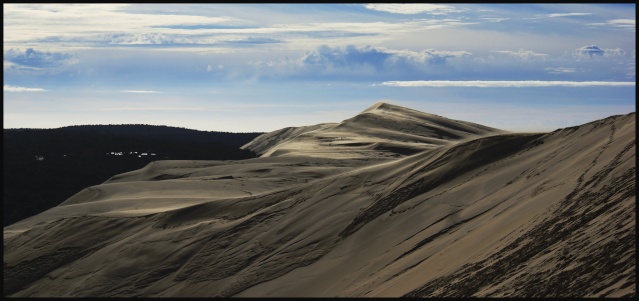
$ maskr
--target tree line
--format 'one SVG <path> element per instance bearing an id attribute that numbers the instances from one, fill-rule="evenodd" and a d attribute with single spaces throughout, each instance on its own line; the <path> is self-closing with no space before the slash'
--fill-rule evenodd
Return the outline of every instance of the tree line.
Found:
<path id="1" fill-rule="evenodd" d="M 3 135 L 4 153 L 4 227 L 58 205 L 84 188 L 102 183 L 114 175 L 138 169 L 155 160 L 239 160 L 257 157 L 253 152 L 238 148 L 263 133 L 241 133 L 198 131 L 184 128 L 138 124 L 127 124 L 123 125 L 94 125 L 72 126 L 54 129 L 4 129 Z M 147 152 L 156 156 L 118 156 L 106 155 L 112 152 Z"/>

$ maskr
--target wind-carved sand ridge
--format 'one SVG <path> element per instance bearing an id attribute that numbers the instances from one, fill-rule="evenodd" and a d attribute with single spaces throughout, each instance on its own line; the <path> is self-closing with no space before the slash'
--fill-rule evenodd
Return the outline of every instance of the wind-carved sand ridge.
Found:
<path id="1" fill-rule="evenodd" d="M 344 122 L 278 130 L 261 136 L 243 147 L 259 153 L 261 158 L 239 161 L 156 161 L 139 170 L 117 175 L 102 184 L 86 188 L 57 207 L 4 228 L 4 295 L 12 297 L 98 296 L 103 297 L 196 297 L 200 296 L 321 297 L 445 296 L 450 297 L 627 297 L 636 295 L 635 254 L 636 149 L 635 112 L 548 133 L 513 133 L 425 113 L 380 102 Z"/>
<path id="2" fill-rule="evenodd" d="M 293 156 L 298 155 L 318 157 L 343 158 L 371 158 L 407 155 L 449 144 L 490 134 L 507 133 L 505 131 L 468 122 L 453 120 L 447 118 L 381 102 L 379 102 L 356 116 L 339 123 L 328 123 L 296 128 L 287 128 L 264 134 L 241 148 L 252 150 L 263 157 L 276 156 Z"/>

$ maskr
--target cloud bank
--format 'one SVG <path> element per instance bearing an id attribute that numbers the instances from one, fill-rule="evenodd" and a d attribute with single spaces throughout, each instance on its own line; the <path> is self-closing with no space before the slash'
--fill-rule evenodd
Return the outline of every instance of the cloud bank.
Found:
<path id="1" fill-rule="evenodd" d="M 585 81 L 581 82 L 573 81 L 537 81 L 533 80 L 527 81 L 483 81 L 479 80 L 475 81 L 442 81 L 435 80 L 431 81 L 387 81 L 378 85 L 383 86 L 406 87 L 478 87 L 483 88 L 506 87 L 581 87 L 604 86 L 621 86 L 634 87 L 636 82 L 616 82 L 594 81 Z"/>
<path id="2" fill-rule="evenodd" d="M 367 9 L 397 14 L 419 14 L 423 13 L 438 14 L 445 14 L 451 12 L 457 12 L 458 10 L 448 5 L 436 4 L 421 4 L 366 4 L 364 5 Z"/>
<path id="3" fill-rule="evenodd" d="M 592 15 L 592 13 L 551 13 L 553 14 L 548 14 L 544 16 L 550 18 L 560 17 L 575 16 L 579 16 Z"/>
<path id="4" fill-rule="evenodd" d="M 125 90 L 121 92 L 132 93 L 160 93 L 159 91 L 145 90 Z"/>
<path id="5" fill-rule="evenodd" d="M 587 26 L 596 27 L 606 27 L 610 28 L 617 29 L 632 31 L 636 31 L 636 20 L 634 19 L 611 19 L 613 20 L 608 20 L 605 22 L 596 23 L 592 23 L 586 24 Z"/>
<path id="6" fill-rule="evenodd" d="M 10 92 L 40 92 L 47 91 L 47 90 L 40 88 L 33 88 L 21 87 L 9 85 L 4 85 L 3 87 L 3 91 Z"/>
<path id="7" fill-rule="evenodd" d="M 10 49 L 4 52 L 4 62 L 9 62 L 13 68 L 32 69 L 59 67 L 72 65 L 77 63 L 80 61 L 76 56 L 69 53 L 55 52 L 39 51 L 32 48 L 27 48 L 23 51 L 18 49 Z"/>
<path id="8" fill-rule="evenodd" d="M 589 57 L 587 58 L 600 57 L 622 56 L 626 53 L 622 49 L 616 48 L 618 49 L 602 49 L 595 45 L 590 45 L 588 46 L 584 46 L 575 50 L 575 56 L 580 57 Z"/>
<path id="9" fill-rule="evenodd" d="M 574 68 L 556 67 L 548 67 L 543 70 L 549 71 L 547 72 L 551 74 L 555 74 L 574 73 L 578 71 Z"/>
<path id="10" fill-rule="evenodd" d="M 530 50 L 519 49 L 518 51 L 498 50 L 493 51 L 493 52 L 505 54 L 520 58 L 526 60 L 538 58 L 544 59 L 548 57 L 549 56 L 548 54 L 540 53 L 535 52 Z"/>
<path id="11" fill-rule="evenodd" d="M 441 65 L 454 58 L 470 55 L 472 54 L 463 50 L 457 51 L 445 51 L 430 49 L 426 49 L 421 51 L 401 50 L 395 50 L 382 47 L 374 47 L 370 46 L 358 47 L 351 45 L 344 47 L 332 47 L 324 45 L 313 51 L 308 52 L 298 60 L 302 65 L 311 66 L 327 66 L 346 67 L 369 66 L 373 67 L 378 70 L 382 70 L 386 68 L 425 65 Z"/>

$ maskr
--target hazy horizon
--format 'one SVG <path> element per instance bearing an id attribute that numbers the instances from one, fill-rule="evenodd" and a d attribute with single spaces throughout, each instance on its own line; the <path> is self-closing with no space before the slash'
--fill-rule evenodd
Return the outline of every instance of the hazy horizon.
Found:
<path id="1" fill-rule="evenodd" d="M 340 121 L 352 117 L 379 100 L 425 112 L 515 132 L 548 131 L 636 111 L 636 24 L 636 4 L 145 4 L 4 4 L 4 39 L 3 128 L 51 128 L 90 124 L 143 124 L 172 126 L 205 131 L 266 132 L 288 127 Z"/>

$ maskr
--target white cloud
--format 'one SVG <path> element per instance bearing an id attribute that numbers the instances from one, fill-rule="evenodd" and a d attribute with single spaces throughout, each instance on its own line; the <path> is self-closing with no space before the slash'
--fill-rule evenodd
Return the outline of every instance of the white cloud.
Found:
<path id="1" fill-rule="evenodd" d="M 423 13 L 438 14 L 445 14 L 451 12 L 458 12 L 458 10 L 448 5 L 436 4 L 422 4 L 419 3 L 415 4 L 366 4 L 364 5 L 367 9 L 392 13 L 399 14 L 419 14 Z"/>
<path id="2" fill-rule="evenodd" d="M 578 71 L 574 68 L 567 68 L 561 67 L 553 68 L 550 67 L 543 69 L 549 72 L 548 73 L 552 74 L 556 74 L 573 73 Z"/>
<path id="3" fill-rule="evenodd" d="M 132 93 L 162 93 L 158 91 L 147 90 L 124 90 L 121 92 Z"/>
<path id="4" fill-rule="evenodd" d="M 602 23 L 592 23 L 586 24 L 587 26 L 602 27 L 609 27 L 617 29 L 622 29 L 626 30 L 635 31 L 636 29 L 636 20 L 634 19 L 615 19 L 611 20 L 606 21 L 608 22 Z"/>
<path id="5" fill-rule="evenodd" d="M 436 63 L 443 62 L 447 59 L 472 55 L 472 53 L 462 50 L 452 51 L 429 49 L 423 50 L 418 52 L 414 51 L 406 50 L 396 50 L 388 49 L 380 47 L 379 49 L 383 50 L 384 52 L 393 54 L 395 59 L 401 59 L 405 60 L 410 63 Z"/>
<path id="6" fill-rule="evenodd" d="M 635 26 L 636 24 L 636 20 L 632 19 L 617 19 L 613 20 L 610 20 L 606 23 L 611 24 L 626 26 Z"/>
<path id="7" fill-rule="evenodd" d="M 215 108 L 205 107 L 117 107 L 115 108 L 108 108 L 98 109 L 101 111 L 219 111 L 221 112 L 226 111 L 230 111 L 232 110 Z"/>
<path id="8" fill-rule="evenodd" d="M 26 48 L 23 52 L 23 50 L 11 48 L 4 52 L 4 62 L 5 68 L 25 70 L 40 70 L 47 69 L 52 70 L 76 64 L 80 61 L 75 55 L 69 53 L 59 52 L 54 52 L 42 51 L 31 48 Z"/>
<path id="9" fill-rule="evenodd" d="M 552 14 L 548 14 L 544 16 L 547 17 L 552 18 L 559 17 L 576 16 L 592 15 L 592 13 L 554 13 Z"/>
<path id="10" fill-rule="evenodd" d="M 480 17 L 479 19 L 484 21 L 487 22 L 500 22 L 504 21 L 511 20 L 511 18 L 507 18 L 489 17 Z"/>
<path id="11" fill-rule="evenodd" d="M 602 86 L 635 86 L 635 82 L 615 82 L 593 81 L 585 81 L 581 82 L 573 81 L 537 81 L 533 80 L 527 81 L 447 81 L 438 81 L 387 81 L 377 85 L 383 86 L 406 87 L 479 87 L 483 88 L 502 87 L 555 87 L 559 86 L 566 87 L 579 87 Z"/>
<path id="12" fill-rule="evenodd" d="M 38 92 L 47 91 L 47 90 L 40 88 L 31 88 L 14 86 L 8 85 L 4 85 L 3 87 L 3 91 L 10 92 Z"/>
<path id="13" fill-rule="evenodd" d="M 608 57 L 621 56 L 625 55 L 625 51 L 619 48 L 613 49 L 602 49 L 595 45 L 591 45 L 585 46 L 579 48 L 574 51 L 574 56 L 579 57 L 585 58 L 602 57 Z"/>
<path id="14" fill-rule="evenodd" d="M 224 68 L 224 66 L 220 64 L 216 65 L 218 66 L 213 66 L 209 64 L 208 64 L 206 69 L 208 73 L 209 72 L 216 70 L 223 70 Z"/>
<path id="15" fill-rule="evenodd" d="M 472 18 L 416 19 L 382 22 L 377 19 L 359 19 L 353 22 L 335 22 L 336 18 L 329 18 L 324 22 L 318 22 L 319 18 L 306 19 L 290 18 L 270 20 L 264 12 L 256 18 L 247 13 L 236 16 L 223 16 L 233 10 L 222 10 L 215 16 L 209 15 L 217 11 L 216 6 L 211 4 L 210 10 L 202 9 L 200 13 L 188 7 L 181 13 L 165 5 L 153 5 L 148 9 L 138 5 L 108 5 L 42 4 L 38 5 L 24 4 L 4 4 L 4 42 L 6 46 L 19 48 L 32 47 L 51 49 L 78 49 L 133 47 L 176 49 L 202 51 L 204 47 L 229 48 L 247 50 L 247 45 L 251 45 L 299 51 L 326 44 L 328 39 L 334 45 L 360 44 L 379 44 L 383 39 L 390 40 L 401 34 L 418 33 L 430 30 L 504 21 L 504 18 Z M 433 14 L 457 11 L 455 7 L 438 4 L 368 4 L 369 9 L 409 13 L 427 12 Z M 271 8 L 259 8 L 278 13 L 278 7 Z"/>
<path id="16" fill-rule="evenodd" d="M 338 67 L 338 70 L 344 70 L 344 68 L 374 68 L 378 70 L 389 70 L 395 67 L 401 68 L 408 66 L 415 67 L 419 65 L 444 65 L 448 60 L 464 56 L 471 55 L 471 53 L 464 51 L 445 51 L 430 49 L 423 50 L 418 52 L 409 50 L 395 50 L 382 47 L 357 47 L 350 45 L 344 48 L 336 47 L 330 47 L 325 45 L 307 53 L 296 62 L 302 66 L 313 66 L 323 68 L 329 68 Z"/>
<path id="17" fill-rule="evenodd" d="M 4 43 L 11 42 L 30 41 L 55 38 L 60 39 L 85 39 L 81 36 L 88 35 L 92 36 L 102 33 L 132 33 L 147 32 L 156 27 L 178 25 L 213 24 L 238 24 L 246 21 L 227 17 L 208 17 L 195 15 L 130 13 L 124 10 L 129 4 L 3 4 L 5 30 Z M 174 29 L 173 32 L 178 32 L 186 31 Z M 163 29 L 157 28 L 158 33 Z"/>
<path id="18" fill-rule="evenodd" d="M 497 50 L 492 52 L 507 54 L 508 55 L 509 55 L 521 58 L 522 59 L 544 58 L 545 58 L 549 55 L 548 54 L 538 53 L 533 51 L 521 49 L 517 50 L 519 51 Z"/>

